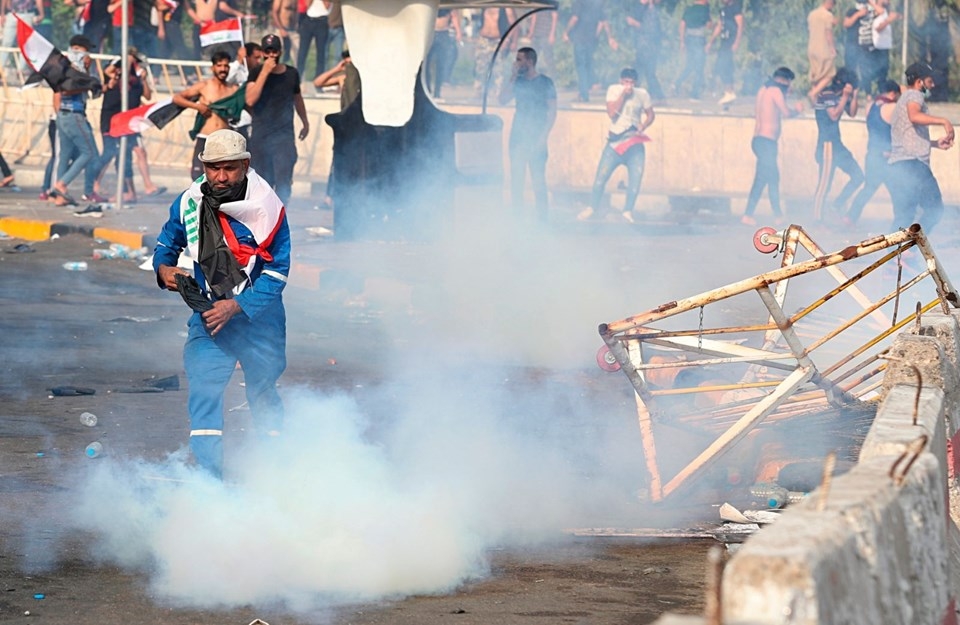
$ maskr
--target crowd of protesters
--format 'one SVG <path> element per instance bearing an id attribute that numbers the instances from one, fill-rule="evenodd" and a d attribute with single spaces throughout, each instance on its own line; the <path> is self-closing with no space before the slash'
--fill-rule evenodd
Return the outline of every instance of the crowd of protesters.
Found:
<path id="1" fill-rule="evenodd" d="M 433 43 L 427 61 L 428 89 L 437 97 L 452 80 L 458 59 L 464 67 L 457 76 L 460 83 L 473 84 L 478 95 L 485 85 L 495 91 L 509 75 L 512 57 L 522 46 L 537 49 L 540 68 L 561 85 L 575 85 L 577 100 L 601 99 L 598 90 L 603 80 L 593 66 L 600 46 L 627 51 L 618 57 L 629 57 L 655 102 L 660 103 L 671 97 L 699 99 L 712 90 L 723 106 L 737 99 L 737 84 L 748 82 L 736 73 L 738 54 L 750 28 L 759 28 L 752 16 L 744 13 L 744 0 L 629 0 L 623 10 L 615 11 L 603 0 L 574 0 L 568 10 L 523 12 L 523 8 L 441 9 L 437 18 Z M 204 25 L 240 17 L 249 40 L 258 42 L 264 34 L 277 33 L 284 50 L 282 61 L 296 68 L 305 83 L 339 63 L 345 42 L 340 2 L 321 0 L 127 0 L 129 44 L 146 57 L 180 60 L 209 60 L 213 50 L 202 47 L 199 35 Z M 842 46 L 844 65 L 875 90 L 888 77 L 896 24 L 901 17 L 888 0 L 824 2 L 814 14 L 820 31 L 810 30 L 811 102 L 826 84 L 825 74 Z M 82 34 L 95 46 L 92 51 L 119 55 L 123 0 L 3 0 L 2 47 L 16 47 L 16 22 L 11 16 L 19 15 L 48 38 L 53 38 L 51 1 L 74 7 L 71 35 Z M 950 8 L 937 8 L 922 27 L 927 34 L 921 55 L 938 73 L 934 101 L 946 98 L 947 81 L 946 68 L 952 49 L 949 32 Z M 667 54 L 675 54 L 673 78 L 663 87 L 657 68 Z M 498 69 L 489 71 L 494 51 L 504 36 Z M 555 62 L 561 45 L 567 59 L 563 76 Z M 0 53 L 0 71 L 8 70 L 13 56 Z M 758 84 L 740 93 L 751 97 Z"/>

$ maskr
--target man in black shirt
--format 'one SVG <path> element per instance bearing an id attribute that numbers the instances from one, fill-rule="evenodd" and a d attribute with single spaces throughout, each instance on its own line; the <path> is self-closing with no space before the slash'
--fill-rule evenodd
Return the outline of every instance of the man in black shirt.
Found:
<path id="1" fill-rule="evenodd" d="M 700 99 L 704 81 L 704 70 L 706 59 L 707 32 L 711 22 L 710 7 L 707 0 L 695 0 L 693 4 L 689 5 L 683 13 L 680 24 L 680 51 L 686 55 L 684 68 L 675 83 L 675 90 L 678 95 L 684 82 L 692 78 L 690 97 L 696 100 Z"/>
<path id="2" fill-rule="evenodd" d="M 654 100 L 665 100 L 665 94 L 656 74 L 659 55 L 662 42 L 662 30 L 658 5 L 661 0 L 639 0 L 626 15 L 626 23 L 632 30 L 634 37 L 635 63 L 634 67 L 638 72 L 641 79 L 646 79 L 647 85 L 647 90 Z"/>
<path id="3" fill-rule="evenodd" d="M 717 56 L 713 72 L 723 85 L 724 94 L 717 103 L 720 105 L 727 105 L 733 102 L 736 98 L 734 87 L 734 54 L 737 50 L 742 39 L 744 19 L 742 13 L 742 7 L 741 0 L 723 0 L 719 8 L 719 19 L 707 45 L 708 50 L 715 40 L 719 41 Z"/>
<path id="4" fill-rule="evenodd" d="M 509 143 L 510 160 L 511 200 L 515 211 L 523 206 L 524 185 L 528 167 L 535 196 L 538 218 L 545 223 L 548 217 L 548 195 L 545 176 L 547 157 L 547 140 L 556 118 L 557 98 L 555 87 L 552 80 L 536 71 L 537 54 L 533 48 L 525 47 L 518 50 L 512 76 L 500 92 L 500 104 L 505 105 L 512 99 L 516 98 L 516 111 L 511 128 Z"/>
<path id="5" fill-rule="evenodd" d="M 838 167 L 849 176 L 848 182 L 834 201 L 834 208 L 842 208 L 863 182 L 863 172 L 851 153 L 842 142 L 839 124 L 840 119 L 845 111 L 849 117 L 855 117 L 858 109 L 857 89 L 858 81 L 854 72 L 847 68 L 839 68 L 833 81 L 818 94 L 814 107 L 818 133 L 818 139 L 815 157 L 819 166 L 819 178 L 815 194 L 814 219 L 821 220 L 823 206 L 833 181 L 833 177 Z"/>
<path id="6" fill-rule="evenodd" d="M 296 69 L 278 61 L 283 49 L 278 35 L 268 34 L 261 41 L 264 58 L 262 65 L 252 70 L 246 88 L 246 105 L 251 108 L 252 118 L 250 149 L 254 168 L 274 189 L 285 205 L 289 200 L 292 188 L 293 169 L 298 156 L 294 139 L 293 114 L 295 110 L 302 123 L 299 140 L 307 138 L 310 127 L 300 87 L 300 75 Z"/>
<path id="7" fill-rule="evenodd" d="M 575 67 L 577 72 L 578 94 L 579 102 L 588 102 L 590 90 L 595 81 L 593 66 L 593 58 L 599 39 L 600 33 L 605 32 L 607 37 L 608 44 L 612 50 L 618 50 L 618 45 L 604 16 L 604 3 L 600 0 L 575 0 L 572 7 L 572 13 L 564 32 L 563 39 L 573 44 L 574 58 Z"/>

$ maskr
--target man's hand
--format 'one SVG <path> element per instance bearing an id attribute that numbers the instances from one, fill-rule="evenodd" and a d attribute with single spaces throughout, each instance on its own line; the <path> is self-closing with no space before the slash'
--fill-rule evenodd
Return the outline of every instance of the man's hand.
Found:
<path id="1" fill-rule="evenodd" d="M 263 59 L 261 74 L 266 75 L 270 73 L 278 66 L 278 62 L 276 57 L 268 56 Z"/>
<path id="2" fill-rule="evenodd" d="M 167 290 L 178 291 L 175 276 L 178 274 L 188 276 L 192 275 L 187 271 L 178 267 L 166 265 L 161 265 L 158 269 L 158 275 Z"/>
<path id="3" fill-rule="evenodd" d="M 955 138 L 955 132 L 954 128 L 949 120 L 944 120 L 943 127 L 946 135 L 937 141 L 937 147 L 941 149 L 948 149 L 953 146 Z"/>
<path id="4" fill-rule="evenodd" d="M 196 102 L 196 110 L 205 118 L 209 118 L 212 114 L 212 112 L 208 105 L 201 102 Z"/>
<path id="5" fill-rule="evenodd" d="M 304 140 L 308 136 L 310 127 L 308 123 L 304 123 L 300 131 L 298 136 L 301 141 Z"/>
<path id="6" fill-rule="evenodd" d="M 226 299 L 213 302 L 213 308 L 203 313 L 202 316 L 203 321 L 211 336 L 216 336 L 223 328 L 232 317 L 242 311 L 239 305 L 234 299 Z"/>

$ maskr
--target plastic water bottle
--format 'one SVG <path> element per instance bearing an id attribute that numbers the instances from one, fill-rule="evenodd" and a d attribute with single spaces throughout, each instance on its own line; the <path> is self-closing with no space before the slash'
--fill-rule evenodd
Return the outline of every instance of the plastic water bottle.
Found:
<path id="1" fill-rule="evenodd" d="M 118 254 L 114 251 L 110 249 L 104 249 L 100 248 L 98 249 L 94 249 L 92 253 L 93 260 L 113 259 L 118 257 Z"/>
<path id="2" fill-rule="evenodd" d="M 790 494 L 788 490 L 774 483 L 758 483 L 750 488 L 751 495 L 761 503 L 770 509 L 779 509 L 788 503 Z"/>
<path id="3" fill-rule="evenodd" d="M 95 441 L 87 446 L 85 450 L 85 455 L 89 458 L 95 458 L 103 454 L 103 446 L 99 441 Z"/>
<path id="4" fill-rule="evenodd" d="M 85 261 L 72 261 L 63 264 L 63 268 L 69 271 L 85 271 L 89 268 Z"/>
<path id="5" fill-rule="evenodd" d="M 97 425 L 98 420 L 97 416 L 89 412 L 84 412 L 80 415 L 79 419 L 82 424 L 88 427 L 93 427 Z"/>

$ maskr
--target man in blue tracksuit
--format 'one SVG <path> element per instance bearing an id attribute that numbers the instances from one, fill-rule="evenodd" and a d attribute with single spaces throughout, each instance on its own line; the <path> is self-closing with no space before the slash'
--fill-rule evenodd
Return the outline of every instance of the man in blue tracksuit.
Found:
<path id="1" fill-rule="evenodd" d="M 205 173 L 174 201 L 155 248 L 153 263 L 159 287 L 180 292 L 195 311 L 189 321 L 189 329 L 184 351 L 184 363 L 189 385 L 188 404 L 191 424 L 190 447 L 196 462 L 218 478 L 222 476 L 223 394 L 238 361 L 244 371 L 247 398 L 259 433 L 276 436 L 281 425 L 283 409 L 275 384 L 286 367 L 285 346 L 286 330 L 282 292 L 286 284 L 290 262 L 290 235 L 283 205 L 268 183 L 249 167 L 250 156 L 243 136 L 227 128 L 210 133 L 200 157 Z M 190 273 L 178 267 L 178 257 L 185 250 L 194 263 L 192 275 L 197 280 L 191 292 Z"/>

